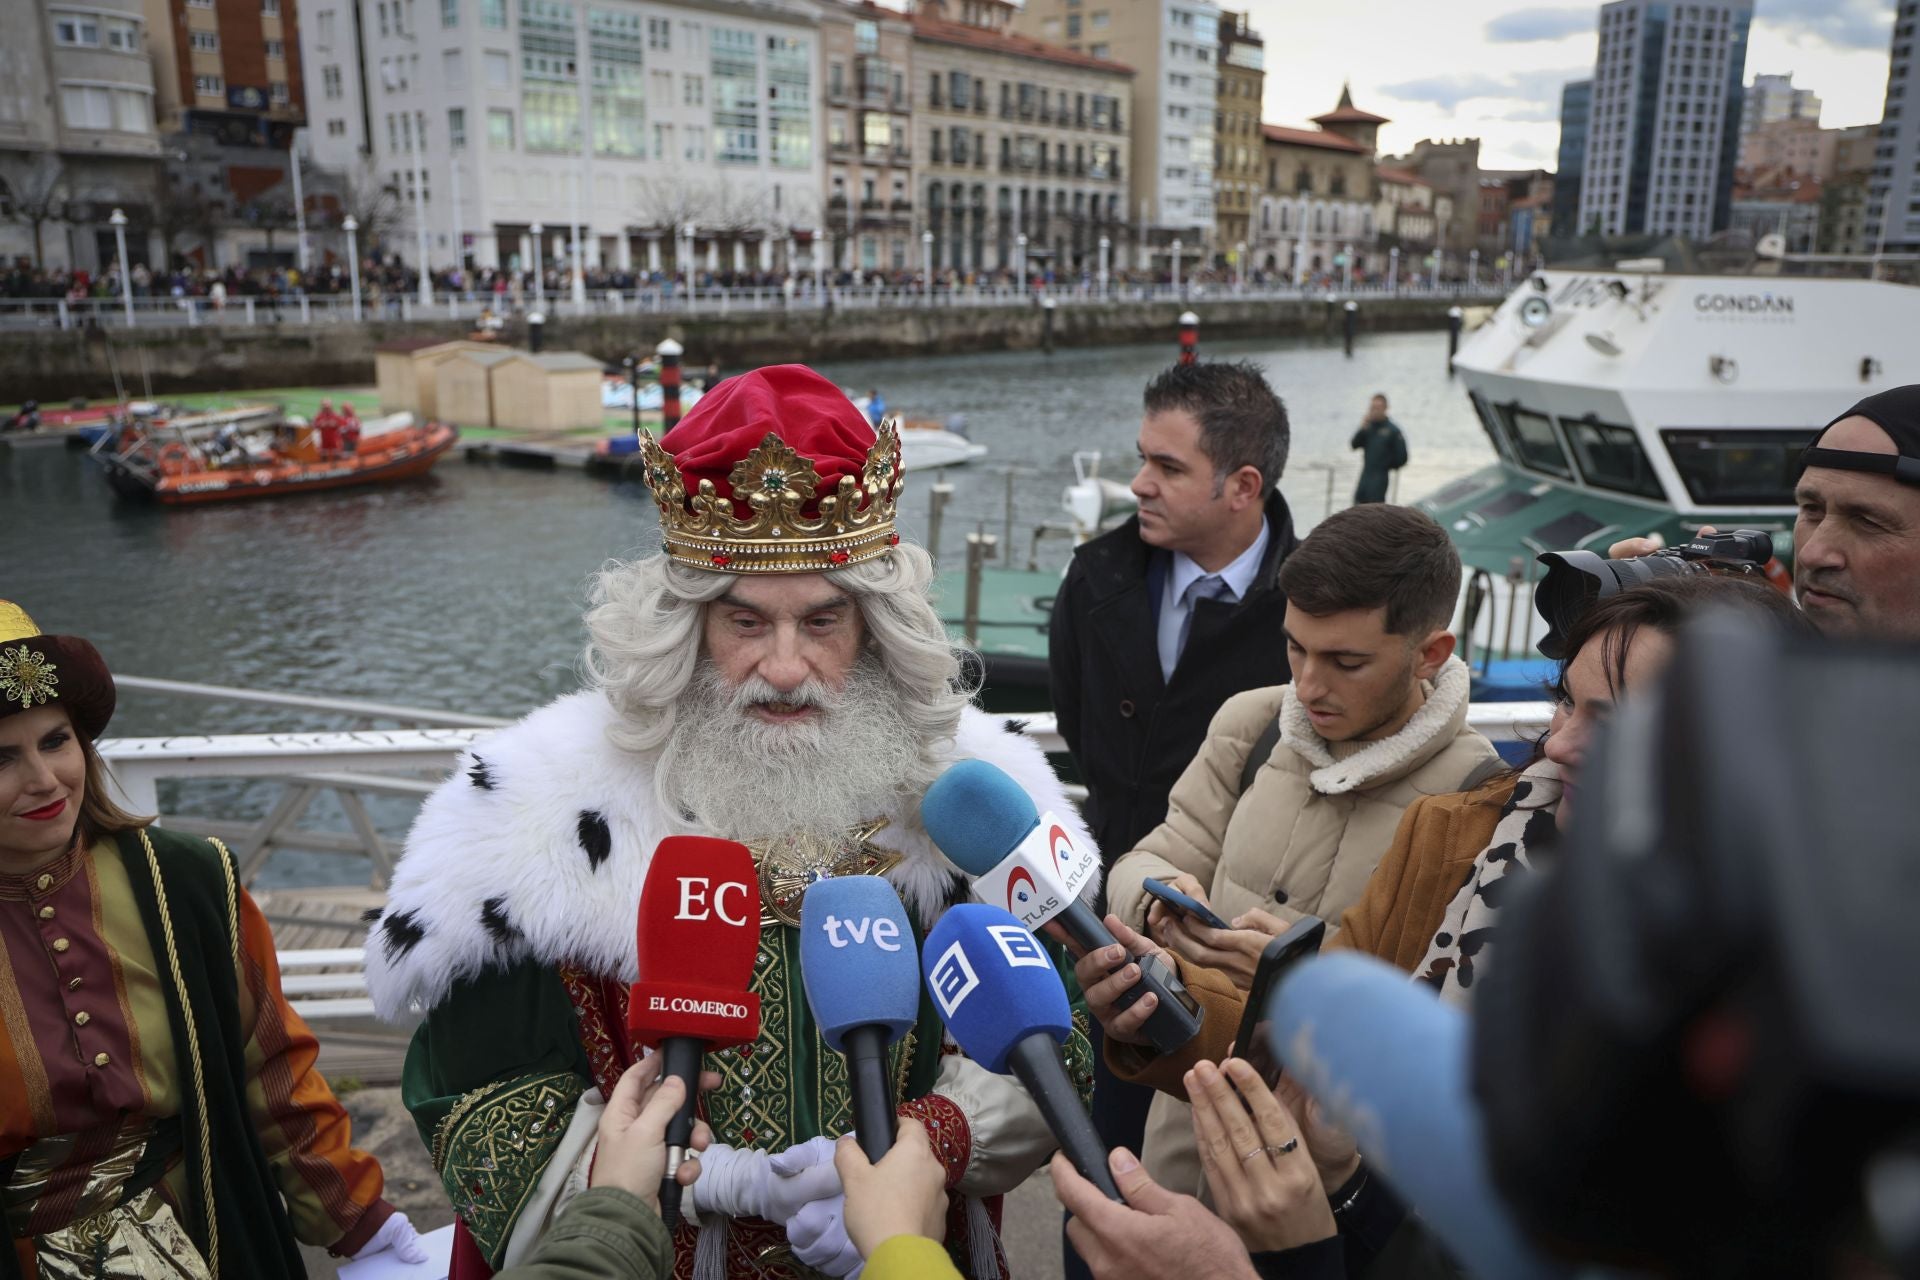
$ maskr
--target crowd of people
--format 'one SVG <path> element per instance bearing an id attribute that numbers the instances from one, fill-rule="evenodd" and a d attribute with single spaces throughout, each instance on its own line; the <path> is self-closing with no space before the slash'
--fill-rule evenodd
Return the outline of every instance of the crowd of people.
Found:
<path id="1" fill-rule="evenodd" d="M 721 380 L 662 441 L 642 441 L 663 547 L 597 573 L 586 615 L 585 686 L 479 743 L 421 809 L 367 942 L 367 988 L 383 1017 L 419 1017 L 402 1091 L 455 1209 L 454 1280 L 747 1275 L 1002 1278 L 998 1199 L 1044 1166 L 1065 1208 L 1068 1268 L 1104 1280 L 1175 1276 L 1421 1279 L 1463 1272 L 1371 1147 L 1381 1134 L 1344 1131 L 1306 1080 L 1260 1073 L 1236 1038 L 1264 952 L 1302 922 L 1334 925 L 1327 948 L 1369 955 L 1444 1006 L 1467 1011 L 1504 963 L 1514 901 L 1556 873 L 1569 832 L 1588 822 L 1593 745 L 1677 661 L 1692 619 L 1729 613 L 1745 632 L 1816 644 L 1920 642 L 1920 386 L 1880 393 L 1837 415 L 1805 453 L 1796 493 L 1794 600 L 1757 575 L 1675 571 L 1589 603 L 1566 622 L 1548 732 L 1526 760 L 1507 761 L 1466 722 L 1469 680 L 1449 630 L 1462 564 L 1445 532 L 1418 510 L 1366 501 L 1298 536 L 1280 489 L 1291 438 L 1282 401 L 1252 365 L 1195 362 L 1167 369 L 1144 391 L 1135 518 L 1079 548 L 1053 605 L 1049 653 L 1054 711 L 1088 795 L 1077 811 L 1048 761 L 1018 727 L 983 711 L 932 600 L 933 562 L 896 531 L 898 439 L 810 369 L 769 367 Z M 97 651 L 0 606 L 0 999 L 12 1051 L 0 1059 L 0 1163 L 20 1275 L 124 1275 L 86 1258 L 164 1259 L 170 1275 L 252 1277 L 300 1274 L 294 1239 L 356 1257 L 420 1249 L 314 1065 L 315 1039 L 281 993 L 268 929 L 220 843 L 167 831 L 112 804 L 95 744 L 113 711 L 113 681 Z M 1101 850 L 1098 908 L 1115 943 L 1084 948 L 1056 928 L 1018 963 L 1053 965 L 1074 1004 L 1062 1058 L 1106 1145 L 1117 1202 L 1065 1158 L 1028 1091 L 956 1049 L 930 996 L 887 1064 L 901 1100 L 894 1148 L 874 1163 L 853 1139 L 847 1069 L 823 1041 L 801 984 L 801 900 L 823 876 L 882 874 L 899 894 L 918 944 L 970 890 L 920 822 L 921 797 L 958 760 L 994 763 L 1073 846 Z M 654 847 L 686 832 L 745 843 L 764 886 L 756 1040 L 707 1057 L 690 1160 L 669 1165 L 667 1128 L 688 1090 L 629 1034 L 635 912 Z M 1861 1225 L 1867 1183 L 1854 1180 L 1840 1221 L 1799 1224 L 1845 1245 L 1825 1275 L 1895 1275 Z M 1142 967 L 1174 974 L 1204 1016 L 1184 1046 L 1155 1047 Z M 1753 1047 L 1724 1039 L 1702 1050 L 1717 1070 Z M 663 1218 L 660 1188 L 670 1172 L 684 1205 Z M 1381 397 L 1354 445 L 1387 422 Z"/>

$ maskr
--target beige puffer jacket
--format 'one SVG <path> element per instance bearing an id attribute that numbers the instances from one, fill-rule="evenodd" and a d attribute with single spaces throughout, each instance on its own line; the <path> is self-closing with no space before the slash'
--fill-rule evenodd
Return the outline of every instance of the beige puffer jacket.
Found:
<path id="1" fill-rule="evenodd" d="M 1167 819 L 1115 865 L 1108 880 L 1110 910 L 1143 931 L 1148 903 L 1142 881 L 1186 872 L 1207 887 L 1213 910 L 1228 920 L 1255 906 L 1289 922 L 1309 913 L 1337 924 L 1388 849 L 1404 811 L 1422 796 L 1452 793 L 1497 753 L 1487 739 L 1466 725 L 1471 674 L 1459 658 L 1451 658 L 1428 689 L 1428 700 L 1399 732 L 1336 760 L 1328 744 L 1317 735 L 1290 685 L 1253 690 L 1231 698 L 1215 716 L 1201 750 L 1172 789 Z M 1199 1193 L 1202 1182 L 1187 1105 L 1164 1093 L 1154 1099 L 1142 1160 L 1151 1175 L 1175 1191 Z M 1278 715 L 1282 736 L 1243 796 L 1240 781 L 1253 745 Z"/>

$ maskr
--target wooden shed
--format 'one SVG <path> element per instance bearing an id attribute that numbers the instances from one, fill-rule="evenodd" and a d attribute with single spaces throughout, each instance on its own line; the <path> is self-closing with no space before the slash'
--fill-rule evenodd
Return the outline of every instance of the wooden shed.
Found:
<path id="1" fill-rule="evenodd" d="M 436 415 L 439 420 L 460 426 L 483 427 L 498 425 L 495 409 L 492 374 L 501 365 L 515 358 L 520 353 L 474 344 L 475 349 L 458 351 L 436 364 L 434 371 Z"/>
<path id="2" fill-rule="evenodd" d="M 604 419 L 602 400 L 603 369 L 600 361 L 576 351 L 536 355 L 517 352 L 491 370 L 495 425 L 531 431 L 554 432 L 602 426 Z"/>
<path id="3" fill-rule="evenodd" d="M 437 375 L 441 366 L 464 351 L 491 351 L 500 349 L 493 344 L 461 339 L 450 340 L 427 337 L 413 337 L 383 343 L 376 347 L 376 383 L 382 412 L 412 412 L 423 422 L 444 417 L 438 406 Z"/>

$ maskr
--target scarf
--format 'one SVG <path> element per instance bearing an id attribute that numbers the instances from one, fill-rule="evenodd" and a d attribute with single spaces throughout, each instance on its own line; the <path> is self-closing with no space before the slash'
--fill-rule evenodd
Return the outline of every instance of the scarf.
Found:
<path id="1" fill-rule="evenodd" d="M 1557 766 L 1543 758 L 1526 768 L 1502 810 L 1489 844 L 1470 865 L 1463 883 L 1444 910 L 1437 930 L 1415 978 L 1434 987 L 1446 1002 L 1462 1007 L 1470 1006 L 1478 967 L 1486 960 L 1501 907 L 1532 868 L 1531 850 L 1536 853 L 1553 841 L 1560 784 Z"/>

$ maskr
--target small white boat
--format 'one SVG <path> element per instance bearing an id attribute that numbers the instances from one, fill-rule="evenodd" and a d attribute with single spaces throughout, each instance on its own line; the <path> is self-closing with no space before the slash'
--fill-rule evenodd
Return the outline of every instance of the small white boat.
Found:
<path id="1" fill-rule="evenodd" d="M 908 471 L 925 470 L 965 464 L 985 457 L 988 452 L 987 446 L 972 442 L 963 436 L 938 427 L 904 424 L 900 431 L 903 469 Z"/>

